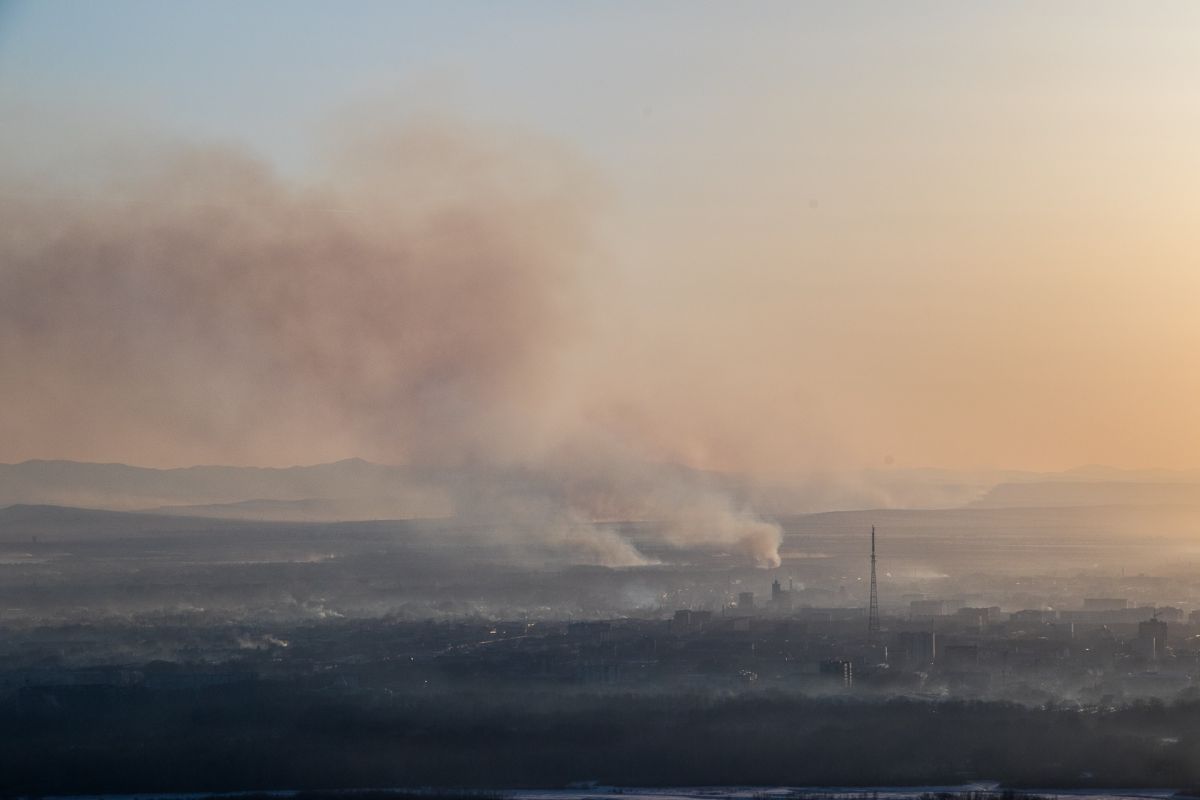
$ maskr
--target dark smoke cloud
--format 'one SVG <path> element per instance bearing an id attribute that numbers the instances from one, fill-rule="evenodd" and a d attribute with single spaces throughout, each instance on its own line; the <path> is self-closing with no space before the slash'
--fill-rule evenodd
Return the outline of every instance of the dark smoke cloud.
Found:
<path id="1" fill-rule="evenodd" d="M 671 540 L 727 545 L 763 564 L 776 563 L 779 531 L 712 488 L 647 465 L 637 442 L 610 442 L 581 423 L 563 367 L 588 327 L 580 270 L 589 258 L 588 226 L 595 191 L 575 164 L 552 149 L 431 124 L 363 136 L 337 154 L 327 179 L 289 181 L 244 153 L 218 148 L 158 148 L 69 190 L 12 178 L 0 199 L 0 378 L 7 392 L 0 430 L 14 453 L 169 463 L 191 460 L 274 463 L 356 455 L 420 465 L 456 476 L 453 496 L 462 515 L 504 519 L 506 530 L 536 531 L 603 563 L 634 564 L 645 559 L 612 529 L 594 526 L 595 519 L 660 519 Z"/>

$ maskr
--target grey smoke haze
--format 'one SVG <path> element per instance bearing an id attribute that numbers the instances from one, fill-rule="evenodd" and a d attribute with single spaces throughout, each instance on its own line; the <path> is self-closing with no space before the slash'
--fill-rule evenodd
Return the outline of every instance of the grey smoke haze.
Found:
<path id="1" fill-rule="evenodd" d="M 71 184 L 6 179 L 0 207 L 0 380 L 7 389 L 0 430 L 13 453 L 110 459 L 165 464 L 199 460 L 275 464 L 352 455 L 413 464 L 456 476 L 450 489 L 459 515 L 498 522 L 498 531 L 578 548 L 582 559 L 615 565 L 645 560 L 615 529 L 595 528 L 593 520 L 656 519 L 671 539 L 725 546 L 765 565 L 778 563 L 779 530 L 713 487 L 647 463 L 658 455 L 589 424 L 573 390 L 575 343 L 587 338 L 589 301 L 579 270 L 592 256 L 588 233 L 596 189 L 575 162 L 552 148 L 441 125 L 424 125 L 361 136 L 335 154 L 327 178 L 288 180 L 248 154 L 218 147 L 153 147 Z"/>

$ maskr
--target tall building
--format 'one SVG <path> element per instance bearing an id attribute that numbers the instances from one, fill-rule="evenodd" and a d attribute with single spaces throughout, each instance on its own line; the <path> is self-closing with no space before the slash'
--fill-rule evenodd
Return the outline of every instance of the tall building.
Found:
<path id="1" fill-rule="evenodd" d="M 945 601 L 939 600 L 922 599 L 910 601 L 910 619 L 916 619 L 945 616 L 946 611 L 946 606 Z"/>
<path id="2" fill-rule="evenodd" d="M 902 664 L 908 669 L 926 669 L 933 665 L 937 658 L 937 641 L 935 632 L 915 631 L 906 631 L 899 634 L 898 647 Z"/>
<path id="3" fill-rule="evenodd" d="M 819 674 L 831 680 L 844 688 L 849 689 L 853 687 L 853 664 L 849 659 L 833 658 L 820 661 L 818 668 Z"/>
<path id="4" fill-rule="evenodd" d="M 791 579 L 789 579 L 788 589 L 783 589 L 778 579 L 774 579 L 771 588 L 771 604 L 775 611 L 791 611 L 793 607 L 793 600 L 794 592 Z"/>

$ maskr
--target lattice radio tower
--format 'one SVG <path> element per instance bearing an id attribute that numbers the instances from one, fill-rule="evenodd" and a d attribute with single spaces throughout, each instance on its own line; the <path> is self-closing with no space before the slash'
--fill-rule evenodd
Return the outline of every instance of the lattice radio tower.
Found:
<path id="1" fill-rule="evenodd" d="M 876 566 L 875 535 L 875 526 L 871 528 L 871 552 L 870 561 L 871 565 L 869 610 L 868 617 L 868 636 L 873 639 L 878 634 L 880 627 L 877 589 Z"/>

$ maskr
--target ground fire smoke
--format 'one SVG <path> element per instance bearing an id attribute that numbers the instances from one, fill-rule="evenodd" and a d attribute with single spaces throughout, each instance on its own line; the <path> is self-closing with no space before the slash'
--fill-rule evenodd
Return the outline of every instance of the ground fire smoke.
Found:
<path id="1" fill-rule="evenodd" d="M 725 546 L 763 565 L 778 563 L 779 530 L 718 491 L 678 472 L 652 466 L 637 442 L 609 442 L 581 420 L 562 366 L 587 330 L 588 302 L 578 274 L 589 253 L 590 183 L 569 158 L 522 142 L 483 137 L 444 126 L 423 126 L 364 137 L 335 156 L 327 178 L 290 180 L 243 153 L 215 148 L 160 148 L 102 176 L 54 190 L 7 180 L 0 207 L 0 382 L 12 389 L 0 430 L 18 453 L 24 444 L 81 458 L 136 461 L 303 462 L 354 454 L 423 466 L 454 477 L 450 491 L 459 514 L 500 520 L 498 531 L 521 530 L 579 552 L 581 560 L 619 565 L 645 562 L 632 543 L 595 521 L 634 518 L 659 521 L 669 540 Z"/>

